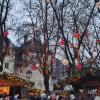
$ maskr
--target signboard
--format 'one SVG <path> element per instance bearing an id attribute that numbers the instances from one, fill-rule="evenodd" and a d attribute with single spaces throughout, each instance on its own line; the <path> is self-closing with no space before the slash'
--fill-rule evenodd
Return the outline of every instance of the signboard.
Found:
<path id="1" fill-rule="evenodd" d="M 5 94 L 9 95 L 10 87 L 0 87 L 0 94 Z"/>

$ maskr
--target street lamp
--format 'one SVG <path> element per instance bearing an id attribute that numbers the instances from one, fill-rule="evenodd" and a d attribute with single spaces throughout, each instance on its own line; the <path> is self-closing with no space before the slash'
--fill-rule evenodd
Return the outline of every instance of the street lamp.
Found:
<path id="1" fill-rule="evenodd" d="M 32 75 L 32 71 L 31 70 L 27 70 L 26 75 L 26 77 L 29 81 Z"/>

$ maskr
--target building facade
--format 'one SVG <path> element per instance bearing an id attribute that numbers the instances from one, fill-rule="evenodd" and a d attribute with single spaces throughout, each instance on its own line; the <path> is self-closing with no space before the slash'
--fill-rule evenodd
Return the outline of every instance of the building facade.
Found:
<path id="1" fill-rule="evenodd" d="M 39 63 L 38 65 L 39 60 L 38 57 L 40 57 L 40 53 L 43 52 L 43 47 L 40 43 L 39 45 L 39 41 L 31 39 L 31 40 L 28 41 L 23 44 L 20 48 L 16 48 L 15 51 L 15 73 L 16 73 L 27 80 L 31 80 L 31 81 L 35 82 L 35 84 L 34 88 L 39 88 L 44 90 L 43 76 L 41 72 L 40 71 L 39 69 L 38 71 Z M 36 68 L 36 70 L 34 66 L 38 67 Z"/>
<path id="2" fill-rule="evenodd" d="M 7 52 L 4 58 L 3 65 L 3 72 L 10 73 L 14 73 L 14 62 L 15 56 L 15 52 L 13 48 L 13 44 L 11 42 L 7 48 Z"/>

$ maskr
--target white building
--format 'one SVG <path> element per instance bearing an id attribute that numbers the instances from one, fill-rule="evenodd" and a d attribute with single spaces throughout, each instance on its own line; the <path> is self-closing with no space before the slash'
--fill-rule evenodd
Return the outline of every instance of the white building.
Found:
<path id="1" fill-rule="evenodd" d="M 3 65 L 3 72 L 10 73 L 14 73 L 14 57 L 15 59 L 14 55 L 13 46 L 12 44 L 9 44 L 9 46 L 7 50 L 7 53 L 4 58 Z"/>

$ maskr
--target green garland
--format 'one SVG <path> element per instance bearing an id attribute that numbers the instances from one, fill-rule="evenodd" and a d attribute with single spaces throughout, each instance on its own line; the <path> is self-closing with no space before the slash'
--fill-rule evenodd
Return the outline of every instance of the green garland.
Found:
<path id="1" fill-rule="evenodd" d="M 3 73 L 2 77 L 3 75 L 3 79 L 5 79 L 5 80 L 17 83 L 20 83 L 21 86 L 25 86 L 26 84 L 30 89 L 33 85 L 34 86 L 35 83 L 28 80 L 27 82 L 25 79 L 21 78 L 18 76 L 11 73 Z"/>

